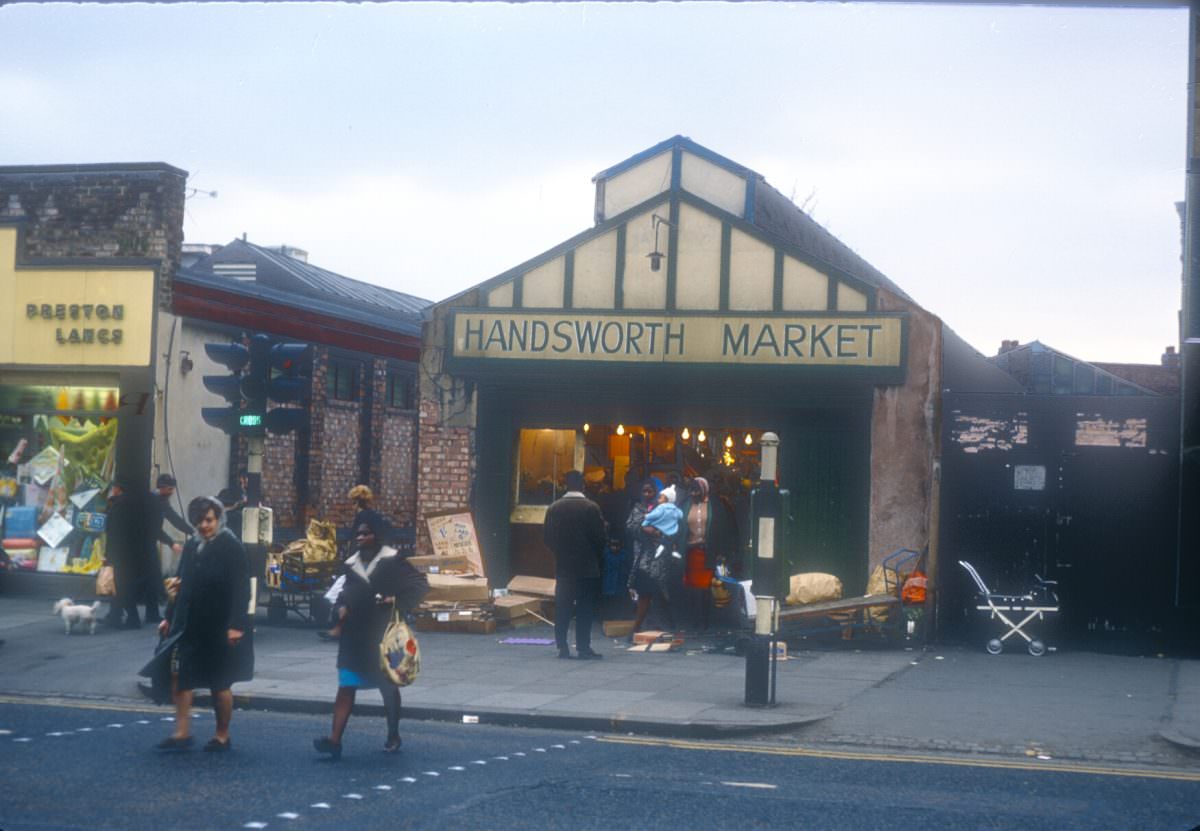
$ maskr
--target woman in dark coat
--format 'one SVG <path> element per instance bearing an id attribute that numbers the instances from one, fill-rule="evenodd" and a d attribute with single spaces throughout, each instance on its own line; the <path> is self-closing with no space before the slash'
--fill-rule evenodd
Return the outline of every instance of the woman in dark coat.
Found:
<path id="1" fill-rule="evenodd" d="M 690 595 L 693 617 L 697 617 L 704 628 L 708 626 L 712 602 L 711 587 L 717 566 L 728 562 L 736 550 L 736 528 L 731 508 L 718 496 L 710 497 L 710 485 L 704 477 L 695 477 L 690 484 L 690 508 L 686 515 L 686 551 L 684 585 Z"/>
<path id="2" fill-rule="evenodd" d="M 647 479 L 641 486 L 640 497 L 633 506 L 626 522 L 626 531 L 633 556 L 628 585 L 630 591 L 636 602 L 633 633 L 640 629 L 653 602 L 656 598 L 665 611 L 669 628 L 674 629 L 675 625 L 670 593 L 672 557 L 668 556 L 654 556 L 662 541 L 649 535 L 656 529 L 643 527 L 645 515 L 654 507 L 658 491 L 652 480 Z"/>
<path id="3" fill-rule="evenodd" d="M 188 518 L 198 532 L 185 545 L 180 561 L 176 596 L 158 630 L 163 636 L 177 638 L 171 658 L 172 692 L 176 710 L 174 734 L 157 745 L 161 750 L 177 750 L 191 746 L 191 711 L 194 688 L 209 688 L 216 716 L 215 736 L 203 747 L 207 751 L 222 752 L 231 749 L 229 731 L 233 702 L 231 683 L 248 680 L 253 676 L 253 646 L 249 612 L 250 584 L 247 556 L 240 542 L 224 525 L 224 509 L 219 501 L 211 497 L 198 497 L 188 505 Z"/>
<path id="4" fill-rule="evenodd" d="M 380 539 L 386 528 L 386 522 L 375 513 L 355 528 L 356 551 L 343 564 L 344 586 L 337 600 L 340 633 L 337 658 L 338 682 L 330 736 L 313 740 L 315 750 L 337 759 L 341 756 L 342 738 L 359 688 L 370 687 L 379 689 L 384 703 L 388 731 L 384 751 L 395 752 L 402 746 L 398 730 L 401 706 L 400 689 L 390 682 L 380 668 L 379 646 L 395 609 L 403 613 L 415 607 L 428 590 L 427 580 L 394 549 L 383 545 Z"/>

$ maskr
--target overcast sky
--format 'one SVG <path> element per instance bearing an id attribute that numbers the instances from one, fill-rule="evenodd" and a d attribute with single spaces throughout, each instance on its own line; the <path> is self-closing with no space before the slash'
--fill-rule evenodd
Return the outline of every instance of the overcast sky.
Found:
<path id="1" fill-rule="evenodd" d="M 0 8 L 0 164 L 165 161 L 190 171 L 189 185 L 220 194 L 188 199 L 186 241 L 222 244 L 245 232 L 257 244 L 298 246 L 322 267 L 438 301 L 530 258 L 592 225 L 593 174 L 672 135 L 682 134 L 756 171 L 987 355 L 1005 338 L 1037 339 L 1084 359 L 1156 363 L 1166 344 L 1176 343 L 1180 298 L 1180 225 L 1174 204 L 1185 196 L 1187 10 L 1116 10 L 805 3 L 261 5 L 9 5 Z"/>

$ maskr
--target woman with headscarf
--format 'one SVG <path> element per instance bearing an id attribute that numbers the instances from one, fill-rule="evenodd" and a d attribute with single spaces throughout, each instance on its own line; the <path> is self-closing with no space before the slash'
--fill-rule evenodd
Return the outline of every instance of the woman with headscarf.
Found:
<path id="1" fill-rule="evenodd" d="M 212 497 L 198 497 L 188 505 L 188 519 L 197 531 L 182 549 L 178 577 L 173 579 L 167 617 L 158 625 L 161 636 L 176 639 L 170 655 L 171 689 L 176 711 L 174 733 L 157 745 L 160 750 L 183 750 L 192 744 L 190 733 L 193 692 L 196 688 L 209 688 L 216 716 L 215 736 L 203 747 L 208 752 L 223 752 L 231 749 L 229 731 L 233 702 L 231 683 L 250 680 L 253 674 L 252 624 L 250 618 L 250 579 L 246 553 L 238 539 L 225 526 L 225 512 L 220 501 Z"/>
<path id="2" fill-rule="evenodd" d="M 707 627 L 711 602 L 711 587 L 717 565 L 733 554 L 736 543 L 736 537 L 731 510 L 721 498 L 710 499 L 710 488 L 707 479 L 695 476 L 690 483 L 690 505 L 686 518 L 686 547 L 684 585 L 691 593 L 699 610 L 698 616 L 702 626 Z"/>
<path id="3" fill-rule="evenodd" d="M 393 548 L 383 544 L 381 538 L 388 524 L 376 513 L 355 527 L 355 551 L 343 564 L 344 585 L 337 601 L 339 620 L 338 651 L 337 655 L 338 687 L 334 704 L 332 727 L 329 736 L 314 739 L 313 748 L 335 760 L 341 757 L 343 735 L 359 688 L 371 687 L 379 689 L 383 700 L 388 730 L 384 748 L 387 753 L 401 749 L 401 739 L 398 728 L 401 708 L 400 689 L 390 682 L 381 670 L 379 646 L 394 611 L 405 613 L 416 606 L 428 590 L 427 579 Z"/>
<path id="4" fill-rule="evenodd" d="M 656 555 L 663 541 L 652 535 L 655 529 L 643 525 L 646 515 L 655 507 L 658 491 L 653 480 L 647 479 L 642 483 L 639 499 L 634 503 L 626 522 L 628 545 L 633 557 L 628 584 L 628 588 L 636 603 L 633 632 L 639 631 L 655 599 L 664 610 L 670 628 L 674 630 L 675 624 L 671 603 L 670 587 L 672 558 L 668 555 Z"/>

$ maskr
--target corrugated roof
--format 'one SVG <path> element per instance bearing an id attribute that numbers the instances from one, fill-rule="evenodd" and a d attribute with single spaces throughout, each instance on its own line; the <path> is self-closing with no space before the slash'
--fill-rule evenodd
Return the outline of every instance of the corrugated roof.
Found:
<path id="1" fill-rule="evenodd" d="M 338 301 L 376 310 L 384 309 L 418 321 L 425 309 L 432 305 L 431 301 L 408 294 L 357 280 L 302 261 L 281 252 L 242 240 L 236 240 L 207 258 L 212 264 L 253 262 L 256 266 L 255 282 L 266 287 L 302 294 L 328 301 Z M 193 268 L 204 268 L 199 261 Z"/>

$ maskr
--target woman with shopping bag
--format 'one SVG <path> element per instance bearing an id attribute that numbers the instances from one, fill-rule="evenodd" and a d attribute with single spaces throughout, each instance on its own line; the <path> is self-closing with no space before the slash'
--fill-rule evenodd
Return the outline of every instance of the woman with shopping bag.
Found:
<path id="1" fill-rule="evenodd" d="M 406 612 L 415 607 L 428 591 L 427 579 L 393 548 L 382 544 L 381 538 L 386 532 L 386 523 L 377 515 L 367 517 L 355 527 L 354 553 L 343 563 L 342 574 L 345 578 L 341 594 L 335 601 L 339 622 L 335 630 L 339 631 L 337 661 L 338 683 L 330 735 L 313 740 L 314 749 L 336 760 L 341 756 L 343 735 L 359 688 L 378 688 L 383 699 L 387 723 L 387 735 L 384 750 L 392 753 L 400 749 L 399 725 L 401 698 L 398 683 L 411 681 L 412 672 L 397 674 L 398 664 L 389 666 L 385 641 L 393 641 Z M 415 639 L 410 650 L 416 655 Z"/>

